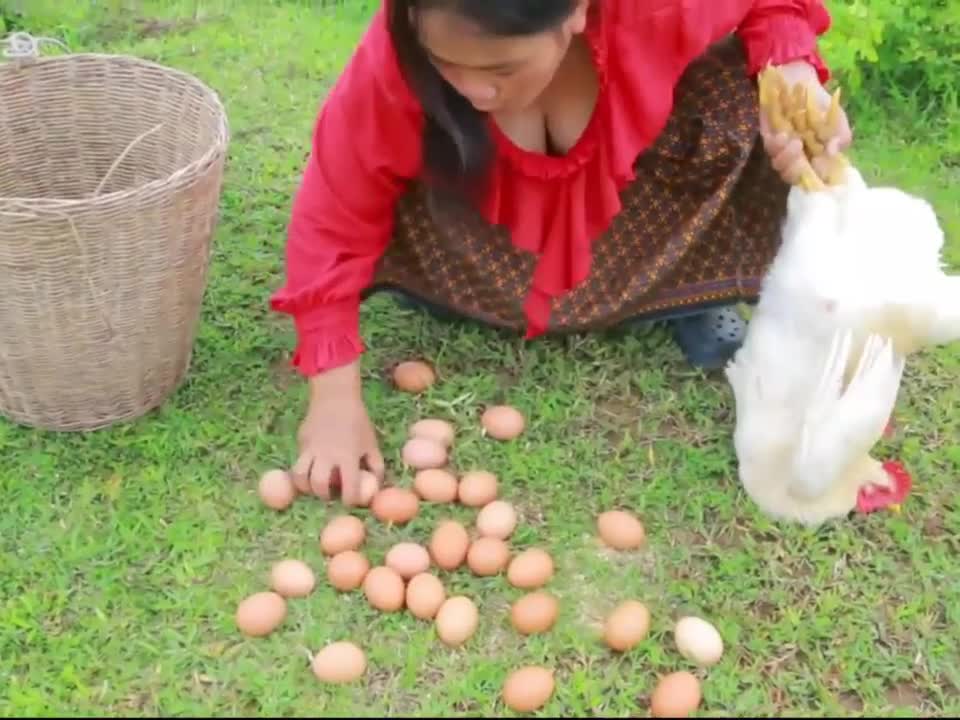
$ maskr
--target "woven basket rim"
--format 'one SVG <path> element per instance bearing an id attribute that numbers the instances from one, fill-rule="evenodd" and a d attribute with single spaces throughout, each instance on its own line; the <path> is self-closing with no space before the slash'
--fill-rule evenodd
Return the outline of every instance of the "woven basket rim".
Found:
<path id="1" fill-rule="evenodd" d="M 230 135 L 229 123 L 225 107 L 218 92 L 194 74 L 168 65 L 129 54 L 83 52 L 59 55 L 12 59 L 0 63 L 0 73 L 11 67 L 13 71 L 39 64 L 71 63 L 77 60 L 95 59 L 136 64 L 156 70 L 166 75 L 178 78 L 200 90 L 210 103 L 215 113 L 215 139 L 200 156 L 169 174 L 135 187 L 83 198 L 68 198 L 0 196 L 0 212 L 67 210 L 90 207 L 127 200 L 175 184 L 184 177 L 194 174 L 224 152 L 228 146 Z"/>

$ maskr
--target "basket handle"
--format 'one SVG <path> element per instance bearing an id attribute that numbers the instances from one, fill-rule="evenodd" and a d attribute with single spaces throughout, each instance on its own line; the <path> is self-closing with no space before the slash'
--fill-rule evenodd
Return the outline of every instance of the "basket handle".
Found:
<path id="1" fill-rule="evenodd" d="M 114 161 L 93 192 L 92 197 L 98 197 L 113 173 L 134 147 L 147 137 L 163 128 L 164 124 L 162 122 L 149 129 L 132 140 Z"/>
<path id="2" fill-rule="evenodd" d="M 2 53 L 4 57 L 18 61 L 33 60 L 40 56 L 41 48 L 44 43 L 58 45 L 68 53 L 71 52 L 68 46 L 56 38 L 39 36 L 35 37 L 29 33 L 20 31 L 10 33 L 0 42 L 4 47 Z"/>

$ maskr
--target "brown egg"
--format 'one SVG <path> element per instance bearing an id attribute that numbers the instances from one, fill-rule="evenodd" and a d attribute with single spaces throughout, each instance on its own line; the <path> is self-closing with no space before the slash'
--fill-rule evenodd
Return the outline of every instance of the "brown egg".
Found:
<path id="1" fill-rule="evenodd" d="M 356 550 L 364 543 L 366 535 L 365 527 L 363 521 L 354 516 L 346 515 L 341 515 L 330 521 L 325 527 L 321 534 L 320 541 L 321 548 L 325 555 L 332 556 L 350 550 Z"/>
<path id="2" fill-rule="evenodd" d="M 427 550 L 421 545 L 409 542 L 395 544 L 388 552 L 385 559 L 385 565 L 396 571 L 404 580 L 408 580 L 421 573 L 425 572 L 430 566 L 430 556 Z"/>
<path id="3" fill-rule="evenodd" d="M 287 509 L 295 500 L 297 490 L 289 473 L 283 470 L 270 470 L 262 475 L 258 485 L 258 493 L 263 503 L 270 508 L 279 511 Z"/>
<path id="4" fill-rule="evenodd" d="M 702 700 L 702 692 L 698 678 L 689 672 L 675 672 L 661 678 L 651 696 L 651 716 L 659 718 L 680 718 L 687 717 L 698 708 Z"/>
<path id="5" fill-rule="evenodd" d="M 597 524 L 599 535 L 604 543 L 617 550 L 633 550 L 639 548 L 645 542 L 645 531 L 641 522 L 630 512 L 615 510 L 604 512 L 598 517 Z"/>
<path id="6" fill-rule="evenodd" d="M 360 678 L 366 670 L 367 664 L 365 653 L 356 645 L 350 642 L 336 642 L 328 645 L 315 655 L 312 662 L 312 669 L 315 675 L 320 681 L 333 684 L 339 684 L 352 682 Z"/>
<path id="7" fill-rule="evenodd" d="M 460 481 L 458 491 L 458 497 L 461 504 L 471 507 L 483 507 L 496 499 L 498 490 L 498 482 L 495 475 L 486 471 L 470 471 L 463 475 Z"/>
<path id="8" fill-rule="evenodd" d="M 485 538 L 481 537 L 470 545 L 467 556 L 467 565 L 476 576 L 493 576 L 504 570 L 510 559 L 508 546 L 503 540 L 496 538 Z"/>
<path id="9" fill-rule="evenodd" d="M 523 589 L 535 589 L 543 586 L 552 578 L 554 571 L 554 563 L 551 556 L 542 549 L 531 548 L 515 556 L 510 563 L 507 572 L 507 578 L 512 586 Z"/>
<path id="10" fill-rule="evenodd" d="M 380 489 L 380 481 L 374 473 L 362 469 L 359 474 L 360 486 L 360 492 L 359 497 L 356 502 L 348 504 L 356 507 L 368 507 Z"/>
<path id="11" fill-rule="evenodd" d="M 633 648 L 645 638 L 650 628 L 650 613 L 647 607 L 638 601 L 626 601 L 617 606 L 605 621 L 603 633 L 605 643 L 612 649 L 619 652 L 624 652 Z"/>
<path id="12" fill-rule="evenodd" d="M 435 576 L 429 573 L 421 573 L 412 578 L 407 585 L 406 594 L 406 606 L 415 617 L 424 620 L 433 620 L 446 599 L 446 591 L 441 581 Z"/>
<path id="13" fill-rule="evenodd" d="M 406 361 L 398 364 L 393 371 L 393 381 L 397 388 L 402 391 L 414 394 L 422 393 L 436 381 L 436 374 L 430 365 L 420 361 Z"/>
<path id="14" fill-rule="evenodd" d="M 365 556 L 356 551 L 346 551 L 331 558 L 327 565 L 327 577 L 332 586 L 339 591 L 346 592 L 355 590 L 361 586 L 370 569 L 370 565 Z"/>
<path id="15" fill-rule="evenodd" d="M 443 570 L 453 571 L 462 565 L 467 556 L 470 543 L 468 533 L 461 523 L 451 520 L 441 522 L 435 530 L 431 538 L 429 549 L 434 563 Z"/>
<path id="16" fill-rule="evenodd" d="M 523 415 L 513 407 L 507 406 L 494 406 L 487 409 L 481 417 L 481 423 L 487 435 L 498 440 L 511 440 L 519 436 L 525 428 L 525 420 Z"/>
<path id="17" fill-rule="evenodd" d="M 517 514 L 512 504 L 502 500 L 496 500 L 484 506 L 478 514 L 476 521 L 476 527 L 482 537 L 492 537 L 505 540 L 513 533 L 517 524 Z"/>
<path id="18" fill-rule="evenodd" d="M 476 631 L 479 619 L 478 609 L 472 600 L 464 596 L 455 596 L 446 600 L 439 609 L 436 615 L 435 622 L 438 636 L 442 642 L 451 647 L 459 646 L 466 642 Z"/>
<path id="19" fill-rule="evenodd" d="M 249 637 L 260 637 L 268 635 L 284 621 L 287 613 L 287 605 L 285 599 L 276 592 L 259 592 L 251 595 L 240 602 L 235 613 L 235 621 L 240 631 Z"/>
<path id="20" fill-rule="evenodd" d="M 424 437 L 430 439 L 447 448 L 453 444 L 455 437 L 455 431 L 452 424 L 443 420 L 437 419 L 423 419 L 413 424 L 409 431 L 409 437 Z"/>
<path id="21" fill-rule="evenodd" d="M 425 469 L 417 473 L 414 480 L 414 489 L 423 501 L 434 503 L 449 503 L 455 501 L 458 493 L 458 483 L 456 477 L 448 471 L 443 469 Z"/>
<path id="22" fill-rule="evenodd" d="M 287 559 L 274 564 L 271 570 L 271 585 L 274 591 L 287 598 L 300 598 L 308 596 L 315 588 L 316 580 L 312 569 L 305 563 L 299 560 Z"/>
<path id="23" fill-rule="evenodd" d="M 547 631 L 554 625 L 559 613 L 559 605 L 557 599 L 549 593 L 543 592 L 535 592 L 524 596 L 514 603 L 511 610 L 511 621 L 517 631 L 524 635 L 536 634 Z"/>
<path id="24" fill-rule="evenodd" d="M 408 489 L 396 487 L 390 487 L 382 490 L 374 497 L 370 507 L 375 517 L 382 522 L 400 525 L 405 524 L 412 520 L 419 513 L 419 500 L 416 494 Z"/>
<path id="25" fill-rule="evenodd" d="M 364 593 L 369 603 L 375 608 L 384 612 L 394 612 L 399 610 L 403 607 L 405 599 L 405 588 L 403 579 L 396 571 L 389 567 L 379 566 L 369 571 L 363 582 Z"/>
<path id="26" fill-rule="evenodd" d="M 507 677 L 502 690 L 502 697 L 505 704 L 513 711 L 519 713 L 527 713 L 535 711 L 543 707 L 552 695 L 555 688 L 554 672 L 545 668 L 533 666 L 527 666 L 513 672 Z"/>
<path id="27" fill-rule="evenodd" d="M 417 470 L 421 470 L 433 468 L 440 468 L 447 464 L 448 457 L 446 448 L 433 439 L 422 437 L 415 437 L 408 440 L 404 445 L 402 451 L 402 459 L 404 464 Z"/>

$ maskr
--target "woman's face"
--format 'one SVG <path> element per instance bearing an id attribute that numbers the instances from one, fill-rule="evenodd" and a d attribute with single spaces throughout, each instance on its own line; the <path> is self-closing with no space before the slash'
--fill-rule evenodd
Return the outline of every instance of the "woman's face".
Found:
<path id="1" fill-rule="evenodd" d="M 568 49 L 573 35 L 585 31 L 588 0 L 580 0 L 575 11 L 558 27 L 536 35 L 517 37 L 494 36 L 483 31 L 472 21 L 450 10 L 432 9 L 419 12 L 419 38 L 427 55 L 444 79 L 481 112 L 518 111 L 530 106 L 548 86 Z"/>

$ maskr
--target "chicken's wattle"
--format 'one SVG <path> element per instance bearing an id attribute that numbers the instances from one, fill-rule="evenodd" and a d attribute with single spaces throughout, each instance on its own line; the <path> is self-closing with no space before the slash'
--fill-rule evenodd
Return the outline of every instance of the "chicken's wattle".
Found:
<path id="1" fill-rule="evenodd" d="M 912 479 L 910 475 L 901 463 L 893 461 L 885 462 L 883 466 L 892 483 L 892 487 L 888 489 L 879 487 L 862 488 L 858 494 L 857 511 L 861 513 L 868 513 L 900 505 L 909 493 L 912 487 Z"/>

